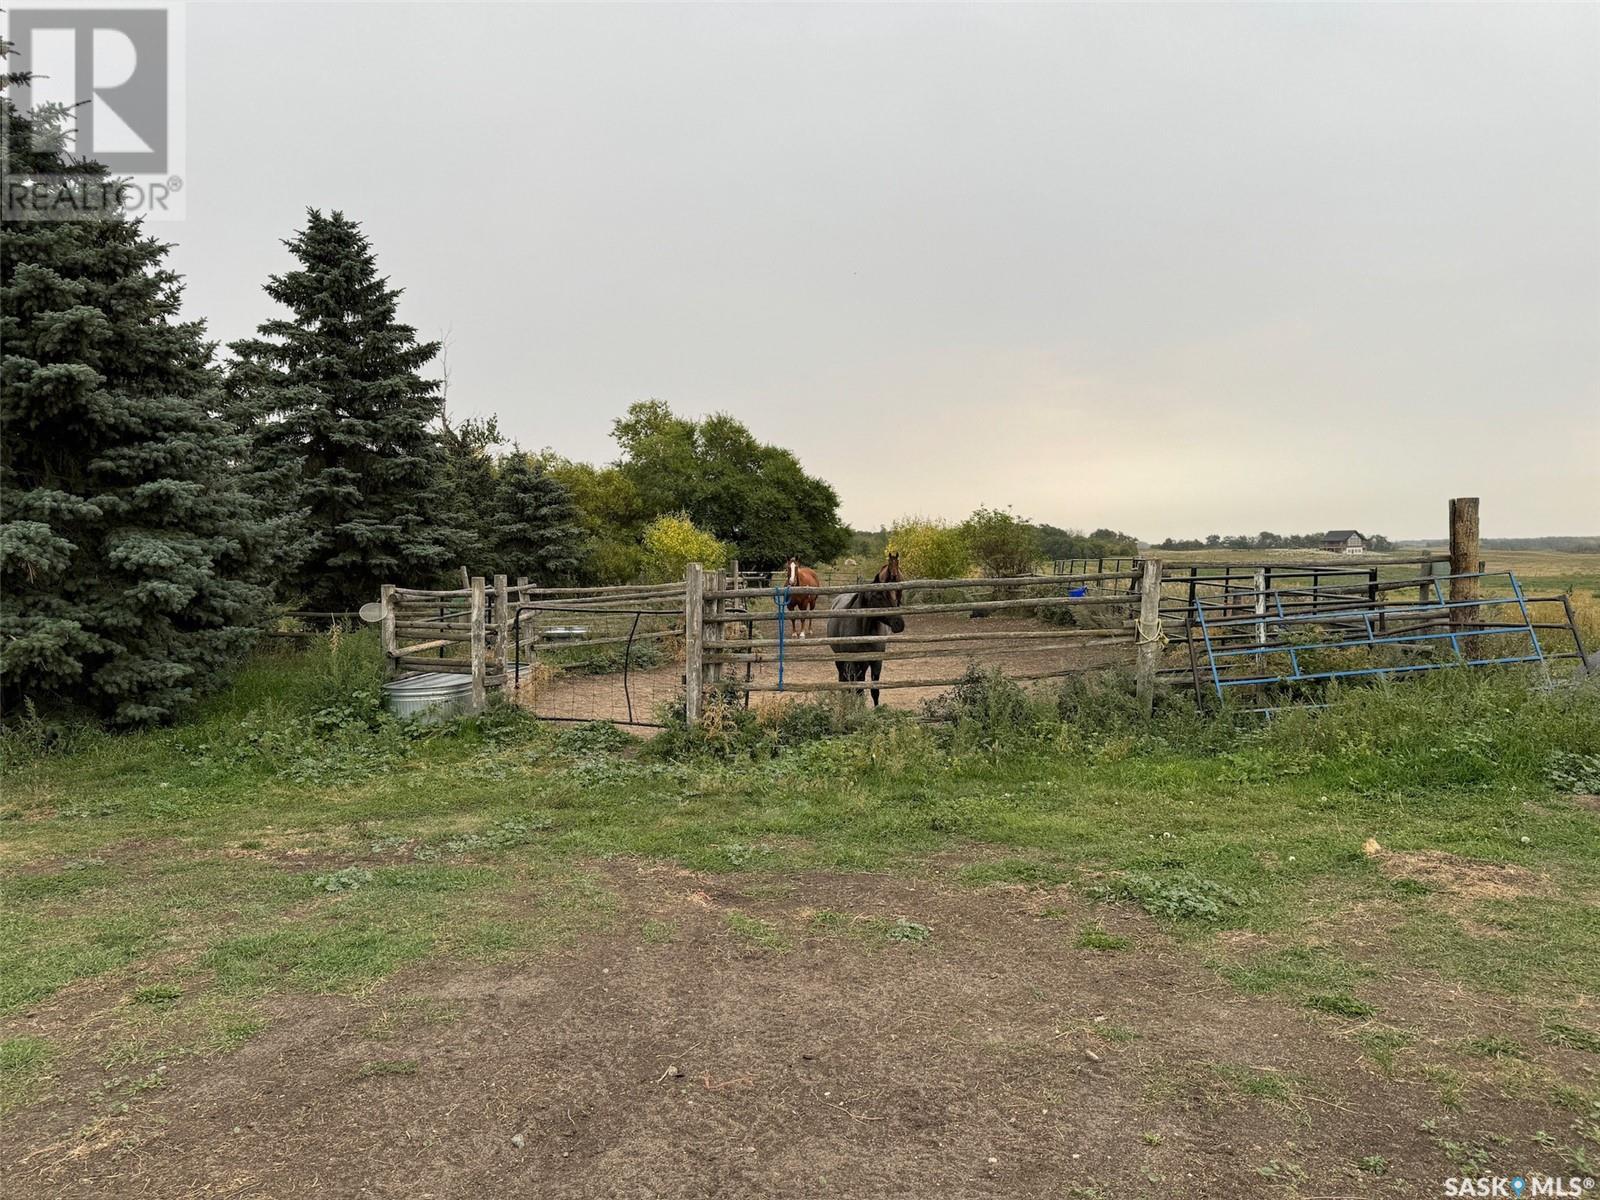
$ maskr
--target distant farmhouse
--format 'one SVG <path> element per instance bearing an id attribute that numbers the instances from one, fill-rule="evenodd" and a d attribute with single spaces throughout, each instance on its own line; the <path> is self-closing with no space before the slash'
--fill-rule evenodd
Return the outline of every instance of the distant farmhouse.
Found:
<path id="1" fill-rule="evenodd" d="M 1358 530 L 1332 530 L 1324 534 L 1322 547 L 1325 551 L 1353 555 L 1364 554 L 1368 548 L 1368 540 Z"/>

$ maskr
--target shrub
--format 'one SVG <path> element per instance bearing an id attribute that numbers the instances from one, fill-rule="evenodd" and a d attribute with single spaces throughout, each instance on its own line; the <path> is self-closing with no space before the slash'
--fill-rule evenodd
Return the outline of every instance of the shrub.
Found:
<path id="1" fill-rule="evenodd" d="M 923 704 L 925 715 L 932 719 L 950 722 L 952 727 L 952 743 L 955 748 L 993 749 L 1008 741 L 1038 736 L 1054 729 L 1057 721 L 1048 704 L 1036 700 L 1017 683 L 995 669 L 985 670 L 972 665 L 950 691 Z"/>
<path id="2" fill-rule="evenodd" d="M 895 523 L 889 532 L 888 551 L 900 553 L 902 573 L 906 578 L 939 579 L 964 578 L 970 571 L 972 559 L 970 551 L 960 529 L 940 520 L 917 517 L 904 517 Z"/>
<path id="3" fill-rule="evenodd" d="M 1231 745 L 1233 725 L 1225 718 L 1209 721 L 1197 710 L 1191 690 L 1180 688 L 1157 688 L 1152 719 L 1147 718 L 1137 698 L 1133 672 L 1125 667 L 1066 676 L 1055 697 L 1057 714 L 1063 722 L 1085 733 L 1145 736 L 1155 734 L 1170 742 L 1203 742 L 1206 749 L 1217 749 L 1219 742 Z"/>
<path id="4" fill-rule="evenodd" d="M 989 577 L 1007 577 L 1027 574 L 1032 571 L 1040 556 L 1038 532 L 1033 526 L 1009 511 L 979 507 L 958 529 L 972 557 Z"/>
<path id="5" fill-rule="evenodd" d="M 681 702 L 663 707 L 657 714 L 664 730 L 648 744 L 648 753 L 655 758 L 678 759 L 709 757 L 728 759 L 768 759 L 782 751 L 839 735 L 895 727 L 907 723 L 908 715 L 887 709 L 871 710 L 857 704 L 837 700 L 812 702 L 777 702 L 746 709 L 738 690 L 728 687 L 708 691 L 703 698 L 703 719 L 699 726 L 688 725 Z M 870 737 L 864 751 L 870 754 L 874 743 Z"/>
<path id="6" fill-rule="evenodd" d="M 687 563 L 698 562 L 709 569 L 719 569 L 725 565 L 730 556 L 728 547 L 711 534 L 697 528 L 687 515 L 681 513 L 657 517 L 645 527 L 641 539 L 645 554 L 645 571 L 649 580 L 664 582 L 683 578 Z"/>
<path id="7" fill-rule="evenodd" d="M 1256 897 L 1252 894 L 1242 894 L 1215 881 L 1185 873 L 1163 878 L 1140 872 L 1128 872 L 1115 883 L 1095 889 L 1098 898 L 1136 901 L 1151 915 L 1173 919 L 1222 920 L 1225 908 L 1239 907 Z"/>

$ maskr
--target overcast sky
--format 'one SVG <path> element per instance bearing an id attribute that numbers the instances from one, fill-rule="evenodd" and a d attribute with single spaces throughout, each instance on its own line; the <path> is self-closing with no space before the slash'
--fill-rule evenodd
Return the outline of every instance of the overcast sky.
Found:
<path id="1" fill-rule="evenodd" d="M 1600 532 L 1600 6 L 1504 5 L 559 7 L 191 4 L 188 11 L 187 221 L 153 228 L 176 243 L 190 311 L 230 340 L 273 312 L 260 283 L 290 263 L 281 243 L 314 204 L 361 220 L 420 334 L 449 337 L 452 411 L 495 414 L 523 446 L 608 461 L 610 423 L 631 401 L 656 396 L 683 413 L 730 412 L 837 486 L 848 522 L 870 528 L 910 512 L 959 517 L 982 502 L 1063 526 L 1114 526 L 1147 537 L 1359 526 L 1397 536 L 1443 535 L 1447 496 L 1481 494 L 1486 535 Z"/>

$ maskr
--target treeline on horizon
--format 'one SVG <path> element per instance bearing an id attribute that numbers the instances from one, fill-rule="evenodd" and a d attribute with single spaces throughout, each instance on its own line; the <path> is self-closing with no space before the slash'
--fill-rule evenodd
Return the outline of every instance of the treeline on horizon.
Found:
<path id="1" fill-rule="evenodd" d="M 1002 511 L 981 507 L 959 526 L 921 517 L 904 517 L 892 527 L 881 527 L 876 531 L 852 530 L 849 556 L 861 562 L 879 560 L 891 549 L 905 550 L 896 541 L 905 542 L 908 529 L 933 527 L 966 531 L 962 536 L 978 544 L 973 552 L 974 562 L 987 555 L 992 559 L 996 531 L 1006 529 L 1006 539 L 1014 542 L 1015 556 L 1028 558 L 1031 563 L 1078 558 L 1125 557 L 1137 554 L 1140 541 L 1133 535 L 1104 528 L 1087 532 L 1027 521 Z"/>
<path id="2" fill-rule="evenodd" d="M 1484 549 L 1515 551 L 1546 551 L 1568 553 L 1600 553 L 1600 535 L 1558 535 L 1518 538 L 1482 538 L 1479 545 Z M 1402 547 L 1431 548 L 1448 546 L 1448 539 L 1402 539 L 1396 543 Z"/>
<path id="3" fill-rule="evenodd" d="M 1229 535 L 1211 534 L 1202 539 L 1181 539 L 1167 538 L 1154 547 L 1165 550 L 1197 550 L 1216 549 L 1239 550 L 1322 549 L 1326 531 L 1300 534 L 1282 534 L 1263 531 L 1254 535 L 1243 534 Z M 1395 549 L 1395 544 L 1382 534 L 1365 534 L 1367 549 L 1376 552 L 1386 552 Z"/>

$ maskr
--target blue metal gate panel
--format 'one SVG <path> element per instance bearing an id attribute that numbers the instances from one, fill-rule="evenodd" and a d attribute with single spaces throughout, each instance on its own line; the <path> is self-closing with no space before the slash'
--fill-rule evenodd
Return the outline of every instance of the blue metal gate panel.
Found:
<path id="1" fill-rule="evenodd" d="M 1531 663 L 1546 667 L 1546 658 L 1521 585 L 1513 572 L 1431 577 L 1435 600 L 1410 604 L 1337 604 L 1322 611 L 1286 611 L 1281 591 L 1244 592 L 1213 599 L 1196 597 L 1190 621 L 1200 634 L 1212 687 L 1219 699 L 1230 688 L 1404 674 L 1460 667 Z M 1320 650 L 1347 650 L 1385 646 L 1420 647 L 1448 641 L 1454 657 L 1440 661 L 1322 670 L 1302 670 L 1301 655 Z M 1446 599 L 1443 585 L 1450 580 L 1492 578 L 1509 580 L 1512 595 L 1453 601 Z M 1527 651 L 1472 658 L 1463 640 L 1507 635 L 1527 638 Z M 1456 614 L 1465 609 L 1496 610 L 1498 619 L 1462 626 Z M 1268 655 L 1286 655 L 1290 671 L 1264 674 L 1259 666 Z M 1423 622 L 1411 630 L 1389 631 L 1389 623 L 1410 620 Z M 1236 616 L 1244 596 L 1261 610 Z M 1297 630 L 1312 631 L 1312 641 L 1287 640 Z M 1240 633 L 1251 636 L 1251 645 L 1234 644 Z"/>

